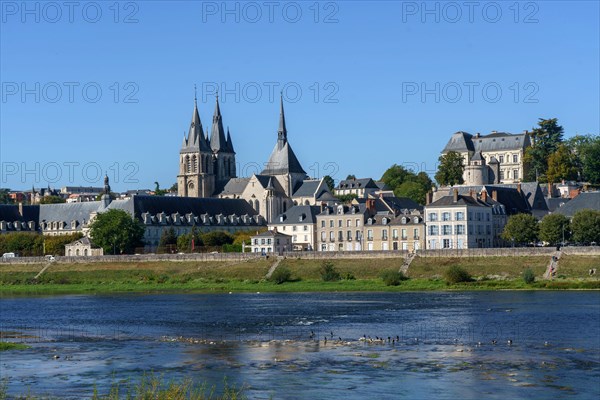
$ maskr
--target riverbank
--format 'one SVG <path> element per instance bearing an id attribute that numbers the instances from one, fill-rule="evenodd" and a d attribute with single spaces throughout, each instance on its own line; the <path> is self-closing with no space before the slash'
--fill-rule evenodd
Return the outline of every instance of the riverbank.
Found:
<path id="1" fill-rule="evenodd" d="M 86 263 L 55 263 L 37 279 L 33 279 L 41 269 L 40 265 L 28 264 L 3 265 L 0 270 L 0 294 L 100 293 L 121 292 L 166 292 L 179 291 L 202 292 L 283 292 L 346 291 L 416 291 L 439 290 L 513 290 L 600 289 L 600 280 L 597 275 L 589 277 L 589 270 L 595 268 L 600 269 L 600 259 L 596 256 L 562 255 L 556 277 L 552 280 L 541 279 L 550 260 L 544 256 L 488 257 L 416 257 L 406 273 L 409 279 L 396 286 L 386 286 L 380 275 L 386 271 L 398 271 L 404 260 L 397 258 L 360 259 L 337 259 L 331 260 L 343 279 L 333 282 L 323 282 L 318 271 L 323 260 L 293 259 L 283 259 L 278 268 L 287 268 L 291 273 L 291 281 L 279 285 L 264 279 L 274 259 L 257 259 L 230 261 L 140 262 Z M 448 285 L 443 278 L 444 271 L 452 265 L 460 266 L 469 272 L 474 279 L 470 282 Z M 531 269 L 537 278 L 533 284 L 525 284 L 521 277 L 524 269 Z"/>

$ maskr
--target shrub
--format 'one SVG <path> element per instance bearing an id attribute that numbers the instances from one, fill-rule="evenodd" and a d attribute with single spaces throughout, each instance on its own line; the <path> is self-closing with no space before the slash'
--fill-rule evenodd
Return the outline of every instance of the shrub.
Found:
<path id="1" fill-rule="evenodd" d="M 463 282 L 467 282 L 471 281 L 471 277 L 469 273 L 464 269 L 458 266 L 454 265 L 446 270 L 444 274 L 445 281 L 449 284 L 453 284 Z"/>
<path id="2" fill-rule="evenodd" d="M 344 277 L 345 280 L 354 280 L 356 279 L 354 275 L 350 272 L 347 272 L 345 276 Z"/>
<path id="3" fill-rule="evenodd" d="M 281 266 L 276 269 L 273 273 L 269 279 L 270 281 L 275 283 L 276 284 L 281 284 L 285 282 L 287 282 L 291 280 L 291 272 L 287 267 Z"/>
<path id="4" fill-rule="evenodd" d="M 334 281 L 338 281 L 342 278 L 341 277 L 340 273 L 335 268 L 333 263 L 329 261 L 323 261 L 319 270 L 322 280 L 327 282 Z"/>
<path id="5" fill-rule="evenodd" d="M 382 272 L 381 277 L 386 286 L 397 286 L 403 281 L 408 279 L 402 272 L 393 270 L 387 270 L 387 271 Z"/>
<path id="6" fill-rule="evenodd" d="M 526 284 L 530 284 L 534 283 L 535 279 L 535 276 L 533 272 L 530 268 L 528 268 L 523 271 L 522 276 L 523 280 Z"/>

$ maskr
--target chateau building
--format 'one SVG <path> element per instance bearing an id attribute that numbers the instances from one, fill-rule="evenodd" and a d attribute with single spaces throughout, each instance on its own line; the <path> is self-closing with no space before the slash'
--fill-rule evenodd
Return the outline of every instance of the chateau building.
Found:
<path id="1" fill-rule="evenodd" d="M 466 185 L 507 184 L 521 182 L 527 172 L 523 158 L 526 150 L 531 144 L 528 132 L 513 134 L 495 131 L 487 135 L 473 135 L 462 131 L 454 133 L 441 153 L 446 154 L 452 150 L 462 155 L 465 167 L 463 178 Z"/>

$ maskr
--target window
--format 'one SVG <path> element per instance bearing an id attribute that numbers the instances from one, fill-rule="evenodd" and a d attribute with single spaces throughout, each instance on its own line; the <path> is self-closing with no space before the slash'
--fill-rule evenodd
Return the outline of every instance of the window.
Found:
<path id="1" fill-rule="evenodd" d="M 474 233 L 473 226 L 474 225 L 469 225 L 468 228 L 468 234 L 471 235 Z"/>
<path id="2" fill-rule="evenodd" d="M 303 226 L 303 231 L 308 231 L 308 226 L 306 225 Z"/>
<path id="3" fill-rule="evenodd" d="M 350 227 L 351 225 L 351 221 L 349 218 L 346 222 L 346 227 Z"/>
<path id="4" fill-rule="evenodd" d="M 486 232 L 489 236 L 491 233 L 491 227 L 490 225 L 486 225 Z"/>
<path id="5" fill-rule="evenodd" d="M 419 239 L 419 230 L 418 228 L 414 228 L 413 231 L 413 239 Z"/>
<path id="6" fill-rule="evenodd" d="M 458 221 L 460 221 L 464 220 L 464 212 L 456 212 L 455 217 L 455 219 Z"/>
<path id="7" fill-rule="evenodd" d="M 514 154 L 513 157 L 513 163 L 517 163 L 518 161 L 518 155 Z"/>
<path id="8" fill-rule="evenodd" d="M 373 240 L 373 231 L 369 229 L 368 231 L 367 229 L 367 240 Z"/>
<path id="9" fill-rule="evenodd" d="M 333 243 L 334 239 L 334 231 L 330 231 L 330 236 L 329 234 L 330 238 L 330 242 L 331 240 Z"/>
<path id="10" fill-rule="evenodd" d="M 428 218 L 428 220 L 434 222 L 432 221 L 437 221 L 437 214 L 435 213 L 429 213 Z"/>
<path id="11" fill-rule="evenodd" d="M 358 227 L 360 226 L 360 219 L 356 219 L 355 222 L 355 226 Z"/>
<path id="12" fill-rule="evenodd" d="M 322 220 L 321 223 L 321 228 L 325 228 L 325 220 Z"/>
<path id="13" fill-rule="evenodd" d="M 432 235 L 438 235 L 438 226 L 436 225 L 432 225 L 430 226 L 429 227 L 429 234 Z"/>
<path id="14" fill-rule="evenodd" d="M 360 240 L 361 238 L 361 232 L 360 230 L 356 230 L 356 240 Z"/>
<path id="15" fill-rule="evenodd" d="M 443 212 L 442 215 L 442 221 L 450 221 L 450 217 L 451 213 L 449 212 Z"/>
<path id="16" fill-rule="evenodd" d="M 297 231 L 297 226 L 295 225 L 292 226 L 292 231 L 295 231 L 293 232 Z"/>
<path id="17" fill-rule="evenodd" d="M 442 234 L 445 235 L 451 235 L 452 233 L 452 226 L 450 225 L 443 225 L 442 228 Z"/>
<path id="18" fill-rule="evenodd" d="M 261 239 L 261 244 L 264 245 L 265 243 L 265 239 L 263 239 L 265 238 Z"/>
<path id="19" fill-rule="evenodd" d="M 321 241 L 324 242 L 326 241 L 326 233 L 327 232 L 323 231 L 321 233 Z"/>
<path id="20" fill-rule="evenodd" d="M 451 244 L 450 239 L 443 239 L 443 247 L 444 249 L 448 249 L 451 248 Z"/>
<path id="21" fill-rule="evenodd" d="M 488 214 L 490 213 L 486 214 L 486 219 L 489 223 L 490 219 L 490 214 Z"/>
<path id="22" fill-rule="evenodd" d="M 347 230 L 347 240 L 350 241 L 352 240 L 352 232 L 351 230 Z"/>
<path id="23" fill-rule="evenodd" d="M 298 241 L 297 240 L 297 236 L 295 235 L 293 235 L 292 240 L 294 242 Z"/>
<path id="24" fill-rule="evenodd" d="M 341 231 L 338 231 L 338 241 L 343 241 L 343 231 L 339 230 Z"/>
<path id="25" fill-rule="evenodd" d="M 519 179 L 519 171 L 518 169 L 514 169 L 513 172 L 513 178 L 515 179 Z"/>
<path id="26" fill-rule="evenodd" d="M 499 175 L 500 180 L 503 180 L 504 178 L 504 171 L 502 170 L 501 169 L 499 173 L 500 177 Z"/>
<path id="27" fill-rule="evenodd" d="M 329 227 L 332 228 L 334 227 L 334 222 L 335 221 L 331 220 L 329 222 Z"/>
<path id="28" fill-rule="evenodd" d="M 304 240 L 303 238 L 304 242 L 306 242 L 308 241 L 308 235 L 304 235 Z"/>
<path id="29" fill-rule="evenodd" d="M 499 163 L 504 163 L 504 157 L 505 156 L 501 155 L 499 157 Z"/>
<path id="30" fill-rule="evenodd" d="M 407 229 L 403 228 L 401 231 L 401 236 L 402 240 L 406 240 L 407 238 Z"/>
<path id="31" fill-rule="evenodd" d="M 459 235 L 463 235 L 465 232 L 465 226 L 463 225 L 456 225 L 455 228 L 455 234 Z"/>
<path id="32" fill-rule="evenodd" d="M 481 221 L 482 219 L 482 214 L 481 212 L 477 212 L 476 215 L 477 221 Z"/>
<path id="33" fill-rule="evenodd" d="M 388 240 L 388 231 L 387 229 L 383 229 L 382 232 L 382 240 Z"/>
<path id="34" fill-rule="evenodd" d="M 271 244 L 272 242 L 273 241 L 269 238 L 268 240 L 267 238 L 267 244 Z"/>
<path id="35" fill-rule="evenodd" d="M 342 219 L 338 220 L 338 227 L 342 227 L 342 220 L 340 220 Z"/>
<path id="36" fill-rule="evenodd" d="M 394 239 L 398 239 L 398 231 L 397 229 L 393 229 L 392 232 L 392 238 Z"/>

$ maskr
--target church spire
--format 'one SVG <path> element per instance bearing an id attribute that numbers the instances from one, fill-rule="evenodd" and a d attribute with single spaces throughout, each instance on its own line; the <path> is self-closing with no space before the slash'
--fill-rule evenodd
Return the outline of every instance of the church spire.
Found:
<path id="1" fill-rule="evenodd" d="M 203 135 L 203 129 L 201 121 L 198 110 L 197 101 L 197 95 L 196 86 L 194 86 L 195 93 L 194 94 L 194 108 L 192 118 L 190 125 L 189 132 L 187 136 L 184 141 L 184 147 L 191 147 L 197 149 L 201 151 L 210 151 L 210 148 Z"/>
<path id="2" fill-rule="evenodd" d="M 214 153 L 215 152 L 227 152 L 227 144 L 223 127 L 222 118 L 219 104 L 218 95 L 217 93 L 215 111 L 213 116 L 213 120 L 212 129 L 210 140 L 210 145 Z"/>
<path id="3" fill-rule="evenodd" d="M 229 127 L 227 127 L 227 133 L 226 146 L 228 151 L 232 153 L 235 153 L 233 146 L 231 137 L 229 129 Z"/>
<path id="4" fill-rule="evenodd" d="M 281 91 L 280 100 L 280 115 L 278 133 L 278 142 L 282 146 L 284 145 L 287 140 L 287 131 L 285 121 L 284 109 L 283 104 L 283 96 Z"/>

